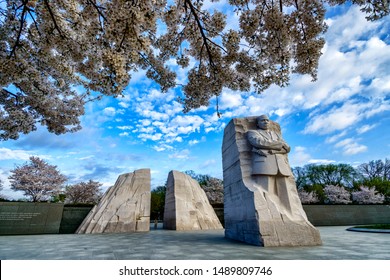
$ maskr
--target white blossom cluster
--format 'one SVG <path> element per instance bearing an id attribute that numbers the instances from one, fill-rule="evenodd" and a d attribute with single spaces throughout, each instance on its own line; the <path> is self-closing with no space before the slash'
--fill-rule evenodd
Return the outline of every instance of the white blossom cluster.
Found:
<path id="1" fill-rule="evenodd" d="M 350 192 L 343 187 L 339 186 L 331 185 L 326 185 L 324 189 L 325 198 L 324 202 L 327 204 L 349 204 L 353 202 L 359 204 L 380 204 L 384 203 L 385 199 L 384 195 L 377 192 L 375 187 L 360 186 L 358 190 Z M 315 191 L 309 192 L 302 189 L 298 189 L 298 194 L 302 204 L 312 204 L 317 203 L 320 201 Z"/>
<path id="2" fill-rule="evenodd" d="M 370 188 L 365 186 L 360 186 L 359 191 L 356 191 L 352 192 L 352 199 L 353 201 L 358 203 L 359 204 L 382 204 L 385 200 L 385 196 L 376 192 L 375 187 Z"/>
<path id="3" fill-rule="evenodd" d="M 299 189 L 298 192 L 298 194 L 302 204 L 312 204 L 320 202 L 318 196 L 314 191 L 308 192 L 302 189 Z"/>
<path id="4" fill-rule="evenodd" d="M 87 203 L 96 204 L 99 200 L 102 194 L 100 188 L 102 185 L 101 183 L 91 180 L 87 181 L 89 182 L 82 182 L 72 185 L 66 187 L 65 190 L 65 198 L 66 196 L 65 202 L 68 203 Z"/>
<path id="5" fill-rule="evenodd" d="M 351 198 L 351 195 L 344 187 L 332 185 L 326 185 L 324 188 L 324 192 L 326 197 L 325 199 L 325 203 L 330 204 L 349 204 L 352 202 L 350 196 Z"/>
<path id="6" fill-rule="evenodd" d="M 205 192 L 208 199 L 211 204 L 223 204 L 224 201 L 223 196 L 224 198 L 223 182 L 222 180 L 217 178 L 211 177 L 209 177 L 205 184 L 201 185 L 201 186 Z"/>
<path id="7" fill-rule="evenodd" d="M 30 197 L 32 202 L 43 201 L 59 193 L 63 184 L 67 181 L 66 177 L 57 170 L 57 167 L 49 164 L 40 158 L 31 156 L 30 158 L 30 162 L 16 167 L 15 169 L 11 170 L 11 174 L 9 178 L 11 185 L 11 189 L 17 191 L 22 191 L 26 197 Z"/>
<path id="8" fill-rule="evenodd" d="M 315 80 L 317 72 L 318 62 L 324 42 L 322 36 L 326 29 L 324 21 L 325 4 L 343 4 L 346 0 L 229 0 L 226 4 L 235 9 L 240 22 L 237 30 L 227 29 L 226 16 L 222 11 L 209 11 L 205 6 L 206 0 L 29 0 L 7 0 L 0 3 L 0 140 L 17 139 L 20 134 L 35 130 L 38 123 L 47 127 L 49 131 L 58 134 L 81 129 L 79 117 L 83 115 L 85 102 L 103 95 L 120 96 L 131 79 L 131 74 L 142 69 L 147 71 L 146 75 L 159 84 L 164 91 L 176 86 L 176 74 L 168 65 L 173 58 L 178 66 L 188 71 L 187 82 L 183 87 L 184 112 L 208 104 L 210 97 L 219 95 L 224 87 L 236 90 L 248 91 L 253 87 L 259 93 L 273 84 L 287 86 L 291 72 L 311 75 Z M 389 14 L 389 4 L 387 0 L 352 0 L 354 4 L 360 5 L 371 21 Z M 158 31 L 158 26 L 163 26 L 164 31 Z"/>

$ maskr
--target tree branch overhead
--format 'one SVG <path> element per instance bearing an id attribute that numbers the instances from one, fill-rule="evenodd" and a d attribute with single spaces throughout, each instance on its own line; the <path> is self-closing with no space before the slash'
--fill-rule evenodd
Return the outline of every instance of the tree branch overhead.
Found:
<path id="1" fill-rule="evenodd" d="M 180 86 L 184 96 L 183 100 L 185 112 L 208 104 L 210 98 L 219 96 L 224 88 L 245 91 L 253 90 L 259 93 L 274 85 L 287 86 L 291 73 L 308 74 L 316 79 L 318 63 L 324 43 L 326 5 L 342 5 L 348 0 L 278 0 L 225 0 L 224 11 L 208 10 L 205 0 L 149 0 L 137 1 L 115 0 L 6 0 L 0 7 L 0 82 L 1 86 L 0 103 L 0 140 L 17 139 L 20 134 L 32 132 L 39 125 L 47 126 L 50 132 L 61 134 L 81 129 L 79 118 L 83 115 L 85 103 L 94 99 L 92 95 L 120 96 L 131 80 L 131 73 L 144 69 L 148 77 L 160 85 L 163 91 Z M 362 11 L 367 14 L 367 20 L 377 20 L 389 15 L 389 0 L 351 0 L 352 4 L 360 6 Z M 175 70 L 167 66 L 170 59 L 175 59 L 179 68 L 183 68 L 187 75 L 187 84 L 177 85 Z M 237 13 L 239 24 L 237 29 L 229 29 L 226 22 L 226 11 Z M 74 92 L 74 87 L 83 87 L 88 94 Z M 164 32 L 158 31 L 163 26 Z"/>

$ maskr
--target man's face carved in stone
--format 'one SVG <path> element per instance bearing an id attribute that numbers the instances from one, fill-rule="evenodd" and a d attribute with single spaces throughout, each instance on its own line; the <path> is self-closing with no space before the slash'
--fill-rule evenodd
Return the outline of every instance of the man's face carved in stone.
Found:
<path id="1" fill-rule="evenodd" d="M 269 129 L 270 122 L 269 118 L 265 115 L 263 115 L 258 118 L 257 119 L 257 124 L 260 129 L 267 130 Z"/>

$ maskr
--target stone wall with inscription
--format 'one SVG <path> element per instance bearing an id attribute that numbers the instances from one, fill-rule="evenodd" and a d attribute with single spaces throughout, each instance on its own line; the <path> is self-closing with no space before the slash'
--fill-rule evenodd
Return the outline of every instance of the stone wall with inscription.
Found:
<path id="1" fill-rule="evenodd" d="M 64 205 L 59 203 L 43 203 L 21 202 L 0 202 L 0 235 L 21 234 L 54 234 L 59 233 L 63 210 Z"/>

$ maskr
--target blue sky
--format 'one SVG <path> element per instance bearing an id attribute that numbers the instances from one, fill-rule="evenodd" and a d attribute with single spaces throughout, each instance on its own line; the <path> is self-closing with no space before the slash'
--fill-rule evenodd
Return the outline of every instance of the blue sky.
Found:
<path id="1" fill-rule="evenodd" d="M 91 179 L 103 183 L 103 190 L 114 184 L 118 175 L 142 168 L 150 168 L 152 173 L 152 188 L 164 184 L 170 170 L 193 170 L 197 173 L 222 178 L 222 166 L 221 149 L 224 127 L 232 118 L 268 114 L 271 119 L 280 123 L 284 138 L 292 148 L 289 157 L 292 166 L 301 166 L 311 163 L 347 163 L 355 166 L 371 160 L 390 158 L 390 101 L 390 23 L 388 18 L 375 22 L 367 22 L 358 8 L 344 6 L 329 10 L 327 20 L 329 28 L 325 36 L 326 42 L 319 66 L 318 79 L 314 84 L 309 76 L 293 75 L 289 86 L 285 88 L 272 87 L 262 94 L 225 90 L 219 100 L 222 117 L 218 119 L 215 109 L 215 100 L 211 100 L 209 107 L 205 107 L 183 114 L 181 104 L 176 101 L 180 93 L 180 87 L 163 94 L 157 85 L 146 78 L 144 72 L 135 73 L 122 98 L 108 98 L 86 105 L 86 114 L 82 118 L 83 129 L 76 133 L 57 136 L 49 133 L 43 128 L 14 140 L 0 142 L 0 179 L 6 184 L 2 194 L 14 198 L 21 198 L 21 194 L 9 190 L 8 176 L 15 165 L 22 164 L 32 155 L 41 157 L 54 165 L 74 183 Z M 235 15 L 228 16 L 229 26 L 235 26 Z M 185 71 L 179 71 L 178 82 L 185 81 Z"/>

